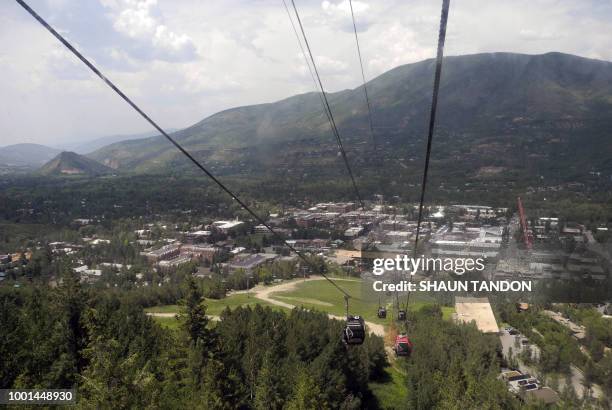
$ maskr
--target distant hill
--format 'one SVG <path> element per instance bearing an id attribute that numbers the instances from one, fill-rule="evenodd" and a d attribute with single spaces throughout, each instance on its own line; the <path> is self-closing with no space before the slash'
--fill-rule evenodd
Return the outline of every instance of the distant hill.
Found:
<path id="1" fill-rule="evenodd" d="M 119 142 L 151 137 L 160 135 L 157 131 L 151 131 L 135 134 L 129 134 L 113 135 L 90 139 L 79 140 L 63 144 L 59 147 L 63 150 L 75 152 L 79 154 L 87 154 L 109 145 Z M 165 131 L 172 132 L 177 130 L 172 128 Z"/>
<path id="2" fill-rule="evenodd" d="M 612 126 L 612 63 L 558 53 L 535 55 L 504 53 L 488 53 L 445 58 L 438 110 L 438 129 L 434 146 L 434 165 L 451 167 L 457 178 L 491 178 L 509 169 L 540 175 L 563 177 L 562 173 L 580 173 L 611 166 L 610 138 L 608 131 Z M 213 115 L 172 135 L 216 173 L 282 172 L 301 176 L 343 171 L 337 165 L 337 150 L 317 93 L 307 93 L 272 103 L 234 108 Z M 424 152 L 422 143 L 428 119 L 435 61 L 431 59 L 398 67 L 371 80 L 367 85 L 372 104 L 376 138 L 386 160 L 376 165 L 397 168 L 398 163 L 407 170 L 402 173 L 412 175 Z M 141 172 L 193 169 L 170 144 L 160 136 L 111 144 L 94 152 L 90 157 L 113 168 Z M 329 94 L 330 104 L 350 159 L 358 168 L 367 166 L 372 150 L 362 87 Z"/>
<path id="3" fill-rule="evenodd" d="M 111 168 L 105 166 L 91 159 L 73 152 L 68 152 L 66 151 L 61 153 L 41 167 L 38 171 L 40 174 L 48 176 L 53 175 L 73 175 L 94 176 L 101 175 L 113 172 Z"/>
<path id="4" fill-rule="evenodd" d="M 2 147 L 0 147 L 0 166 L 13 167 L 26 167 L 37 168 L 48 161 L 61 152 L 60 150 L 39 144 L 23 143 Z"/>

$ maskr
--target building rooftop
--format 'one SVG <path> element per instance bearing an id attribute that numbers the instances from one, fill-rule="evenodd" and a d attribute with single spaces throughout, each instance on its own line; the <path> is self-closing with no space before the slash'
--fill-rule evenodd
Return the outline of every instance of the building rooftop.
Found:
<path id="1" fill-rule="evenodd" d="M 484 248 L 497 249 L 501 247 L 501 244 L 496 242 L 488 242 L 472 241 L 450 240 L 436 240 L 432 243 L 436 245 L 447 246 L 461 246 L 467 248 Z"/>
<path id="2" fill-rule="evenodd" d="M 155 256 L 160 256 L 168 252 L 170 252 L 175 251 L 179 249 L 179 245 L 167 245 L 155 250 L 154 250 L 150 252 L 150 255 Z"/>
<path id="3" fill-rule="evenodd" d="M 228 265 L 230 268 L 237 269 L 241 269 L 250 270 L 266 262 L 277 258 L 279 256 L 276 254 L 267 254 L 262 253 L 258 254 L 253 254 L 240 258 L 231 261 Z"/>
<path id="4" fill-rule="evenodd" d="M 185 257 L 178 257 L 173 259 L 160 261 L 159 264 L 161 267 L 165 267 L 176 266 L 188 263 L 191 261 L 191 258 L 187 256 L 183 256 Z"/>
<path id="5" fill-rule="evenodd" d="M 230 252 L 235 255 L 241 253 L 245 251 L 246 249 L 247 248 L 243 247 L 238 246 L 231 250 Z"/>
<path id="6" fill-rule="evenodd" d="M 197 236 L 209 236 L 211 235 L 211 231 L 205 230 L 197 230 L 199 231 L 188 232 L 188 235 Z"/>
<path id="7" fill-rule="evenodd" d="M 363 231 L 363 227 L 361 226 L 357 226 L 359 227 L 351 227 L 345 230 L 344 235 L 350 237 L 357 236 Z"/>
<path id="8" fill-rule="evenodd" d="M 222 220 L 213 222 L 214 226 L 220 229 L 230 229 L 239 226 L 243 224 L 243 222 L 238 220 L 228 221 L 227 221 Z"/>

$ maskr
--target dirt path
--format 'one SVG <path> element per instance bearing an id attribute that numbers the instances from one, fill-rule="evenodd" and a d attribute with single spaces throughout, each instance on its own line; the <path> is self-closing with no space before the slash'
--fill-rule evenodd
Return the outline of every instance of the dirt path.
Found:
<path id="1" fill-rule="evenodd" d="M 250 290 L 256 298 L 269 303 L 289 309 L 295 308 L 296 306 L 270 297 L 272 293 L 281 292 L 286 292 L 294 290 L 298 284 L 308 281 L 321 280 L 325 280 L 325 278 L 320 276 L 312 276 L 305 279 L 300 279 L 281 283 L 281 284 L 269 286 L 258 285 Z M 384 326 L 382 325 L 370 322 L 366 322 L 367 329 L 372 333 L 379 336 L 384 337 L 385 331 Z M 344 321 L 346 318 L 330 314 L 327 314 L 329 318 L 337 320 Z M 354 281 L 356 280 L 350 279 L 334 278 L 334 281 Z"/>
<path id="2" fill-rule="evenodd" d="M 298 284 L 315 280 L 322 280 L 325 278 L 312 276 L 312 277 L 283 282 L 277 285 L 266 286 L 262 285 L 258 285 L 249 290 L 256 298 L 269 303 L 289 309 L 295 308 L 294 305 L 271 298 L 270 295 L 277 292 L 288 292 L 294 290 Z"/>

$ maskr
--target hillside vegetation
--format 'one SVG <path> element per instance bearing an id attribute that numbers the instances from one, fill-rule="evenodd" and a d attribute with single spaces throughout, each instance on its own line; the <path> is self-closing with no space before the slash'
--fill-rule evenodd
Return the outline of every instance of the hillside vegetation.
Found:
<path id="1" fill-rule="evenodd" d="M 612 122 L 612 63 L 558 53 L 531 55 L 504 53 L 489 53 L 445 58 L 432 168 L 447 175 L 484 181 L 506 180 L 539 175 L 564 181 L 571 180 L 583 172 L 610 169 L 608 129 Z M 316 93 L 306 93 L 273 103 L 234 108 L 213 115 L 172 135 L 217 174 L 272 174 L 311 179 L 345 175 L 337 154 L 337 149 Z M 391 175 L 401 169 L 407 173 L 418 168 L 422 159 L 424 133 L 428 118 L 434 61 L 427 60 L 394 68 L 367 83 L 372 102 L 377 152 L 373 148 L 362 89 L 358 88 L 329 94 L 330 103 L 351 161 L 358 169 L 357 174 Z M 112 144 L 91 154 L 92 158 L 116 169 L 131 172 L 191 170 L 192 166 L 161 136 Z"/>

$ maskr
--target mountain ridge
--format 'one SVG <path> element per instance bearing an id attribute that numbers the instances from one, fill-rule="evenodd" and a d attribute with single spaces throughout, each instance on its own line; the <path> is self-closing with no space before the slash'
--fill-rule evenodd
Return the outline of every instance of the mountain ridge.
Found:
<path id="1" fill-rule="evenodd" d="M 32 143 L 20 143 L 6 146 L 0 148 L 0 165 L 20 167 L 30 167 L 34 168 L 40 166 L 51 159 L 62 151 L 45 145 Z"/>
<path id="2" fill-rule="evenodd" d="M 116 134 L 99 137 L 74 140 L 57 146 L 60 151 L 71 151 L 81 155 L 86 155 L 106 146 L 119 142 L 146 138 L 161 135 L 156 131 L 150 131 L 146 132 L 143 132 L 131 134 Z M 178 130 L 174 128 L 166 130 L 168 132 L 174 132 Z"/>
<path id="3" fill-rule="evenodd" d="M 596 118 L 608 121 L 612 116 L 612 63 L 555 52 L 535 55 L 498 52 L 445 57 L 438 113 L 438 128 L 445 128 L 460 132 L 494 133 L 544 121 L 582 121 Z M 296 141 L 307 141 L 314 145 L 333 141 L 316 92 L 291 96 L 276 102 L 231 108 L 214 114 L 172 135 L 200 159 L 213 164 L 228 162 L 223 150 L 259 149 L 263 146 L 289 144 Z M 373 109 L 374 124 L 378 138 L 385 142 L 395 134 L 414 135 L 424 132 L 428 116 L 434 60 L 430 59 L 394 68 L 369 81 L 367 85 Z M 180 160 L 178 153 L 159 136 L 140 140 L 116 143 L 92 152 L 91 158 L 117 169 L 140 172 L 168 168 Z M 342 137 L 346 139 L 356 138 L 356 145 L 367 143 L 369 137 L 366 108 L 361 87 L 327 94 Z"/>

